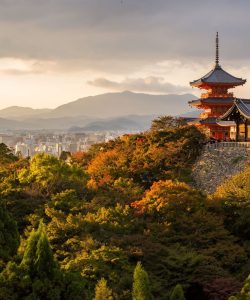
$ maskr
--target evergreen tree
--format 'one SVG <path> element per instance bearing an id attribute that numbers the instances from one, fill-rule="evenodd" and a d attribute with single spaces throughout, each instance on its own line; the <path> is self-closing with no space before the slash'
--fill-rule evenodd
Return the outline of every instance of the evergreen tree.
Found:
<path id="1" fill-rule="evenodd" d="M 177 284 L 173 290 L 170 297 L 170 300 L 185 300 L 185 298 L 182 286 L 179 284 Z"/>
<path id="2" fill-rule="evenodd" d="M 54 274 L 57 267 L 56 263 L 45 232 L 45 228 L 44 224 L 40 221 L 39 227 L 37 231 L 33 231 L 28 241 L 21 265 L 26 266 L 29 270 L 31 277 L 45 278 L 46 277 L 52 279 Z"/>
<path id="3" fill-rule="evenodd" d="M 84 299 L 84 286 L 85 284 L 80 275 L 63 271 L 59 267 L 54 257 L 47 238 L 44 224 L 40 222 L 38 230 L 32 232 L 28 240 L 21 264 L 19 266 L 14 263 L 10 262 L 0 275 L 0 300 L 10 299 L 41 300 L 45 299 L 48 300 L 80 300 Z"/>
<path id="4" fill-rule="evenodd" d="M 17 229 L 17 225 L 16 223 L 8 213 L 4 206 L 0 205 L 0 263 L 7 260 L 16 253 L 19 243 L 19 234 Z"/>
<path id="5" fill-rule="evenodd" d="M 151 295 L 149 280 L 147 272 L 145 271 L 140 262 L 138 262 L 136 266 L 134 271 L 133 282 L 133 300 L 151 300 L 152 298 L 152 293 Z"/>
<path id="6" fill-rule="evenodd" d="M 109 289 L 107 285 L 107 281 L 103 278 L 97 283 L 95 290 L 95 296 L 93 300 L 113 300 L 112 291 L 113 290 Z"/>
<path id="7" fill-rule="evenodd" d="M 0 160 L 1 164 L 6 164 L 11 163 L 18 160 L 18 157 L 14 155 L 11 149 L 7 147 L 4 143 L 0 143 Z"/>
<path id="8" fill-rule="evenodd" d="M 45 230 L 45 225 L 41 222 L 40 222 L 38 230 L 32 232 L 28 240 L 27 246 L 20 267 L 27 272 L 28 278 L 30 277 L 32 294 L 31 295 L 37 299 L 61 299 L 60 295 L 63 287 L 62 284 L 63 279 L 63 275 L 56 262 L 49 244 Z"/>

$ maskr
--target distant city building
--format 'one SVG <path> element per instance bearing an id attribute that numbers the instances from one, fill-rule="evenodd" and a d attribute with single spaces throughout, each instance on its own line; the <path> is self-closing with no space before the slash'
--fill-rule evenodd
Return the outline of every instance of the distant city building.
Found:
<path id="1" fill-rule="evenodd" d="M 113 139 L 124 133 L 117 131 L 112 132 L 108 132 L 86 133 L 73 133 L 69 132 L 61 133 L 41 133 L 41 131 L 33 132 L 32 133 L 28 132 L 26 133 L 16 131 L 10 134 L 0 134 L 0 143 L 3 142 L 9 147 L 13 148 L 13 152 L 24 157 L 31 157 L 39 153 L 47 153 L 51 155 L 55 156 L 59 158 L 63 151 L 73 153 L 80 151 L 84 152 L 88 150 L 93 144 L 100 143 Z"/>
<path id="2" fill-rule="evenodd" d="M 56 156 L 59 158 L 60 157 L 63 150 L 62 149 L 62 144 L 60 143 L 56 143 Z"/>
<path id="3" fill-rule="evenodd" d="M 33 153 L 31 145 L 28 145 L 24 143 L 18 143 L 17 145 L 16 143 L 15 150 L 15 154 L 19 155 L 20 154 L 24 157 L 28 157 L 32 155 Z"/>

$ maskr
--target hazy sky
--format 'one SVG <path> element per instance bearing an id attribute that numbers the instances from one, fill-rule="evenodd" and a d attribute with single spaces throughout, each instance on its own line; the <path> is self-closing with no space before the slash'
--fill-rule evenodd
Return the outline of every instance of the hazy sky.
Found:
<path id="1" fill-rule="evenodd" d="M 39 107 L 54 107 L 81 97 L 108 92 L 128 90 L 150 93 L 173 93 L 196 92 L 189 87 L 189 82 L 207 73 L 214 66 L 215 42 L 216 30 L 220 35 L 220 61 L 224 69 L 239 77 L 250 79 L 250 0 L 244 0 L 120 0 L 0 0 L 0 108 L 12 105 Z M 250 84 L 248 83 L 243 87 L 237 88 L 237 95 L 250 98 Z"/>

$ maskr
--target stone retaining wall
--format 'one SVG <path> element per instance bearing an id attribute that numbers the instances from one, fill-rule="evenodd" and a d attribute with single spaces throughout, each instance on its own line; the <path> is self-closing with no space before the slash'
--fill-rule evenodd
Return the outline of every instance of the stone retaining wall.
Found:
<path id="1" fill-rule="evenodd" d="M 246 148 L 225 147 L 220 147 L 217 149 L 212 149 L 204 148 L 203 152 L 196 162 L 194 166 L 192 175 L 195 182 L 195 186 L 200 189 L 207 193 L 213 193 L 219 185 L 228 178 L 243 170 L 247 165 L 250 162 L 249 157 L 250 151 Z"/>

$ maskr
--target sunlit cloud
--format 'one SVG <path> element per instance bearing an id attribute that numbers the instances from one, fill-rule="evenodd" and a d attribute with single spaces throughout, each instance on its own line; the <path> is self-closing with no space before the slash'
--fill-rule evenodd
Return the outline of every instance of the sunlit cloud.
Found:
<path id="1" fill-rule="evenodd" d="M 203 76 L 213 67 L 215 50 L 215 32 L 220 31 L 220 50 L 222 66 L 237 77 L 250 78 L 249 56 L 250 42 L 248 38 L 250 21 L 249 17 L 250 1 L 236 1 L 230 0 L 212 1 L 184 0 L 175 1 L 167 0 L 127 0 L 123 1 L 117 0 L 55 0 L 51 1 L 13 0 L 0 0 L 0 80 L 1 84 L 0 95 L 0 106 L 17 105 L 52 107 L 82 97 L 112 91 L 130 90 L 147 93 L 190 93 L 189 82 Z M 237 89 L 237 95 L 250 98 L 250 88 L 248 84 Z M 190 91 L 198 96 L 200 92 L 197 88 Z M 213 22 L 211 22 L 211 10 L 213 14 Z"/>
<path id="2" fill-rule="evenodd" d="M 177 93 L 179 94 L 189 92 L 192 90 L 187 86 L 182 86 L 173 84 L 165 81 L 163 77 L 150 76 L 143 78 L 127 78 L 124 80 L 119 82 L 106 79 L 107 78 L 98 78 L 92 81 L 89 81 L 88 84 L 97 87 L 105 88 L 109 90 L 118 91 L 122 91 L 127 90 L 139 92 L 158 93 L 167 93 L 165 94 L 173 93 Z"/>
<path id="3" fill-rule="evenodd" d="M 0 58 L 0 73 L 4 74 L 13 75 L 24 75 L 40 73 L 47 72 L 56 68 L 56 63 L 52 61 L 40 61 L 32 59 L 26 60 L 19 58 L 3 57 L 5 58 Z"/>

